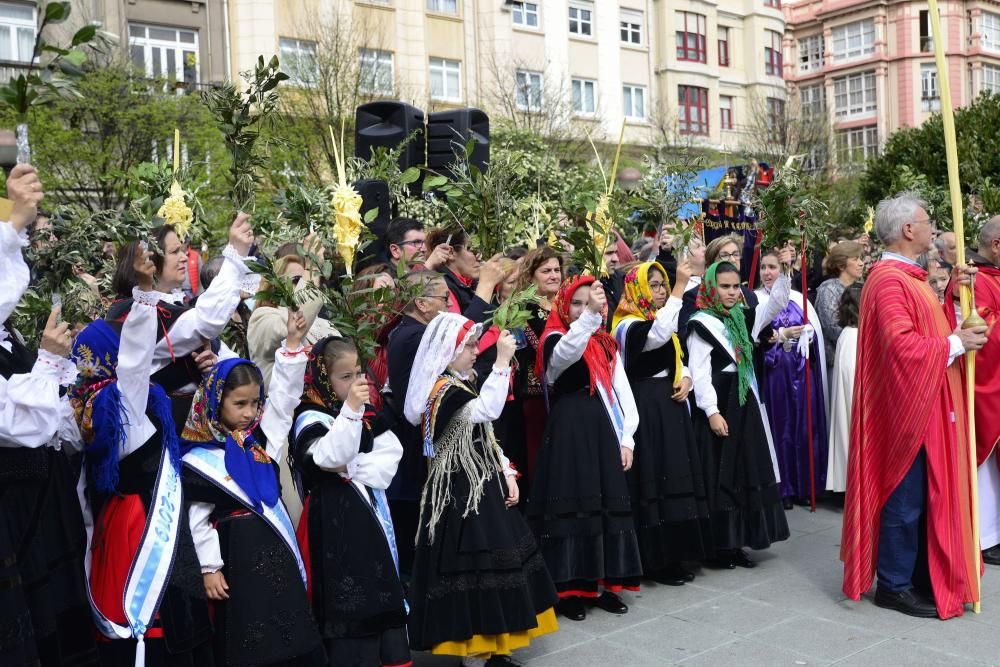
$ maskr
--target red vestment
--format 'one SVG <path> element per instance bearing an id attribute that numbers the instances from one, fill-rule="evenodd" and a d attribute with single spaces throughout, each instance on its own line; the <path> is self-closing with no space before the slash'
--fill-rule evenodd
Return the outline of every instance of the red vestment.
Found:
<path id="1" fill-rule="evenodd" d="M 988 332 L 989 342 L 976 356 L 976 383 L 975 398 L 977 465 L 984 463 L 1000 441 L 1000 327 L 995 326 L 1000 316 L 1000 268 L 979 265 L 975 283 L 975 297 L 977 310 L 990 328 Z M 954 307 L 957 302 L 952 295 L 952 290 L 950 285 L 946 297 L 946 313 L 953 329 L 957 321 Z"/>
<path id="2" fill-rule="evenodd" d="M 971 560 L 972 521 L 969 450 L 960 364 L 948 364 L 951 328 L 923 270 L 901 262 L 885 259 L 874 267 L 864 287 L 861 310 L 841 558 L 845 562 L 843 593 L 855 600 L 870 589 L 876 571 L 881 512 L 887 500 L 911 466 L 921 447 L 926 451 L 927 487 L 926 515 L 928 564 L 938 615 L 943 619 L 963 614 L 963 604 L 974 601 L 975 564 Z"/>

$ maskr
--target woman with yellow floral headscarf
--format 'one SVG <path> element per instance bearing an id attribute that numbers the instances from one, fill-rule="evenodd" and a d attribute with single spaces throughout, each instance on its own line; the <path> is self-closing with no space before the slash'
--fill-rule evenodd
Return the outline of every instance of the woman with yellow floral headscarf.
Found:
<path id="1" fill-rule="evenodd" d="M 633 467 L 627 474 L 644 575 L 664 585 L 681 586 L 695 576 L 681 566 L 681 561 L 704 558 L 703 524 L 709 519 L 706 492 L 687 399 L 692 377 L 683 363 L 682 346 L 676 334 L 683 295 L 691 270 L 689 262 L 685 260 L 678 264 L 675 284 L 672 290 L 665 268 L 657 262 L 646 262 L 635 267 L 625 276 L 623 295 L 614 314 L 612 327 L 636 401 L 639 418 Z"/>

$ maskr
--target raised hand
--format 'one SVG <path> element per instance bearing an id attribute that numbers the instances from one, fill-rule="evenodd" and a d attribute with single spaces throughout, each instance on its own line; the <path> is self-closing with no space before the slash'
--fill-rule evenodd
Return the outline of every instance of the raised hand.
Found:
<path id="1" fill-rule="evenodd" d="M 37 207 L 44 196 L 43 187 L 33 166 L 26 164 L 18 164 L 12 170 L 7 180 L 7 195 L 14 205 L 9 221 L 18 233 L 25 228 L 37 217 Z"/>
<path id="2" fill-rule="evenodd" d="M 235 248 L 239 254 L 243 257 L 247 256 L 254 241 L 254 235 L 249 221 L 251 217 L 245 213 L 239 213 L 232 224 L 229 231 L 229 244 Z"/>
<path id="3" fill-rule="evenodd" d="M 345 403 L 349 408 L 355 412 L 360 412 L 370 399 L 370 391 L 368 381 L 366 377 L 360 377 L 353 382 L 351 386 Z"/>
<path id="4" fill-rule="evenodd" d="M 512 335 L 509 331 L 505 330 L 500 335 L 496 343 L 497 351 L 497 356 L 496 365 L 501 366 L 508 366 L 516 351 L 516 342 Z"/>
<path id="5" fill-rule="evenodd" d="M 51 311 L 41 338 L 39 347 L 56 356 L 65 357 L 70 353 L 73 339 L 73 335 L 70 331 L 70 325 L 65 322 L 58 322 L 61 311 L 61 306 L 55 306 Z"/>
<path id="6" fill-rule="evenodd" d="M 286 345 L 289 350 L 297 350 L 301 348 L 301 343 L 307 331 L 307 322 L 301 310 L 288 311 Z"/>
<path id="7" fill-rule="evenodd" d="M 599 281 L 595 281 L 591 286 L 587 307 L 593 312 L 597 314 L 602 314 L 607 305 L 607 297 L 603 286 Z"/>

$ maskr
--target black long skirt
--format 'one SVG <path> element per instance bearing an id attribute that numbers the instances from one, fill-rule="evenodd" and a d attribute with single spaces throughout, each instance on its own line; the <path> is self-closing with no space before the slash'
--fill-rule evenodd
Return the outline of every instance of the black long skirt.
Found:
<path id="1" fill-rule="evenodd" d="M 599 581 L 611 590 L 634 586 L 642 573 L 641 563 L 628 486 L 622 467 L 618 441 L 600 396 L 581 391 L 560 397 L 553 405 L 546 426 L 545 437 L 538 456 L 534 484 L 527 511 L 529 523 L 536 535 L 550 573 L 562 596 L 577 594 L 595 596 Z"/>
<path id="2" fill-rule="evenodd" d="M 93 635 L 89 604 L 87 600 L 83 562 L 86 540 L 80 507 L 76 497 L 74 475 L 69 459 L 61 452 L 47 449 L 9 452 L 6 474 L 15 478 L 14 460 L 29 460 L 33 462 L 20 478 L 0 481 L 0 665 L 23 665 L 34 664 L 75 667 L 98 664 L 98 654 Z"/>
<path id="3" fill-rule="evenodd" d="M 469 480 L 458 469 L 451 476 L 452 496 L 435 530 L 435 541 L 428 545 L 427 510 L 419 529 L 410 598 L 411 606 L 409 623 L 411 648 L 427 651 L 439 643 L 467 641 L 476 635 L 499 635 L 529 631 L 538 627 L 537 616 L 556 605 L 557 595 L 533 536 L 519 511 L 505 506 L 506 486 L 498 472 L 487 482 L 477 512 L 463 517 L 469 490 Z"/>
<path id="4" fill-rule="evenodd" d="M 218 665 L 270 665 L 307 666 L 325 664 L 325 653 L 307 599 L 305 586 L 294 558 L 284 542 L 266 522 L 255 514 L 246 513 L 223 517 L 217 524 L 224 563 L 223 574 L 229 587 L 229 600 L 215 603 L 215 649 Z"/>
<path id="5" fill-rule="evenodd" d="M 673 562 L 704 559 L 708 546 L 708 503 L 698 447 L 687 402 L 679 403 L 671 399 L 673 391 L 671 378 L 662 377 L 639 380 L 632 385 L 639 416 L 639 425 L 635 437 L 636 444 L 632 468 L 626 472 L 644 572 L 648 574 L 662 570 Z"/>
<path id="6" fill-rule="evenodd" d="M 711 515 L 711 540 L 714 551 L 732 550 L 746 547 L 756 550 L 768 548 L 773 542 L 786 540 L 789 536 L 789 530 L 776 481 L 765 429 L 753 392 L 748 392 L 745 406 L 739 404 L 737 375 L 733 373 L 715 373 L 713 379 L 721 413 L 729 426 L 729 437 L 719 438 L 711 430 L 707 418 L 702 411 L 696 410 L 695 429 L 701 454 Z"/>

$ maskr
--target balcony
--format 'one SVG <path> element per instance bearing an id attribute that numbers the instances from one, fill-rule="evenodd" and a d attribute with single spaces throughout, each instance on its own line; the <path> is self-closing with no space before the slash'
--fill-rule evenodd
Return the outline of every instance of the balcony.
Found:
<path id="1" fill-rule="evenodd" d="M 13 79 L 22 74 L 26 74 L 30 71 L 28 62 L 0 60 L 0 85 L 4 85 L 8 83 Z"/>

